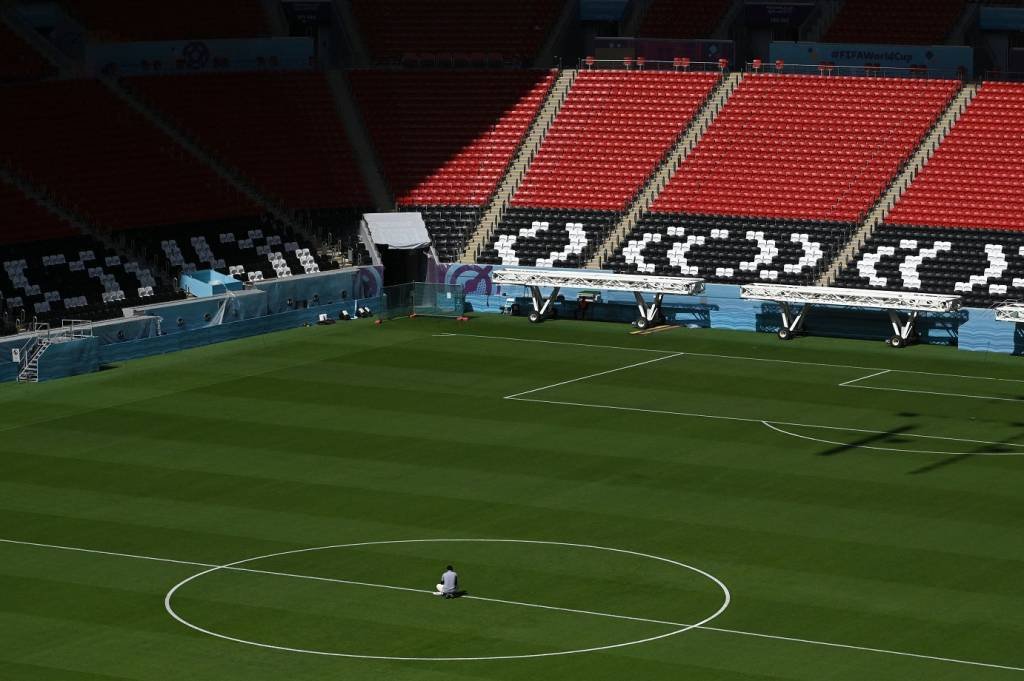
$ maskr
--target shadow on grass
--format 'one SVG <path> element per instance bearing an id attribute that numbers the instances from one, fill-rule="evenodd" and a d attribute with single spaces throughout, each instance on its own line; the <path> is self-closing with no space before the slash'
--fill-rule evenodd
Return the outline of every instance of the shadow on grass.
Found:
<path id="1" fill-rule="evenodd" d="M 876 445 L 908 431 L 913 430 L 913 426 L 905 425 L 880 433 L 873 433 L 854 441 L 833 447 L 827 450 L 818 453 L 818 456 L 835 456 L 854 449 L 875 444 Z"/>

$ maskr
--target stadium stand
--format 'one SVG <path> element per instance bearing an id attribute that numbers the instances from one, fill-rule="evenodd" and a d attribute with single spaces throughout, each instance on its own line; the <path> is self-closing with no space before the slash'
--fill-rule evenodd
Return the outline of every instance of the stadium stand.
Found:
<path id="1" fill-rule="evenodd" d="M 3 147 L 1 161 L 54 196 L 56 200 L 96 226 L 113 229 L 172 224 L 183 224 L 234 217 L 259 215 L 260 209 L 179 147 L 95 80 L 73 80 L 11 85 L 0 88 L 0 123 L 10 136 L 10 142 Z"/>
<path id="2" fill-rule="evenodd" d="M 173 2 L 140 2 L 136 0 L 67 0 L 62 3 L 70 14 L 80 21 L 100 41 L 130 42 L 211 38 L 241 38 L 264 37 L 271 34 L 263 3 L 259 0 L 177 0 Z"/>
<path id="3" fill-rule="evenodd" d="M 884 225 L 877 228 L 853 264 L 841 273 L 839 285 L 961 294 L 972 304 L 988 304 L 996 300 L 1024 296 L 1024 201 L 1018 192 L 1024 181 L 1024 141 L 1019 132 L 1024 122 L 1024 84 L 984 82 L 969 107 L 891 211 Z"/>
<path id="4" fill-rule="evenodd" d="M 754 280 L 808 284 L 852 233 L 956 93 L 959 83 L 954 81 L 763 74 L 748 76 L 644 217 L 610 260 L 615 271 L 703 276 L 709 280 L 735 283 Z"/>
<path id="5" fill-rule="evenodd" d="M 968 0 L 903 0 L 896 2 L 885 0 L 846 0 L 824 36 L 823 41 L 841 43 L 942 44 L 964 10 Z"/>
<path id="6" fill-rule="evenodd" d="M 673 0 L 653 0 L 645 13 L 638 32 L 641 37 L 662 38 L 709 38 L 731 5 L 731 0 L 693 0 L 683 3 Z"/>
<path id="7" fill-rule="evenodd" d="M 316 209 L 367 206 L 371 203 L 326 80 L 322 72 L 265 72 L 200 74 L 184 76 L 152 76 L 124 79 L 127 86 L 139 93 L 152 106 L 168 115 L 178 128 L 189 132 L 199 144 L 248 176 L 262 193 L 288 208 Z"/>
<path id="8" fill-rule="evenodd" d="M 567 0 L 521 0 L 515 3 L 483 2 L 476 0 L 447 0 L 441 4 L 418 0 L 352 0 L 352 9 L 369 49 L 377 63 L 394 63 L 400 61 L 433 65 L 494 65 L 503 62 L 531 64 Z"/>
<path id="9" fill-rule="evenodd" d="M 177 227 L 143 230 L 127 235 L 134 247 L 150 256 L 160 265 L 175 275 L 209 269 L 232 275 L 244 282 L 338 269 L 335 263 L 319 255 L 312 246 L 286 228 L 265 217 L 262 221 L 254 220 L 227 221 L 212 226 L 184 228 Z"/>
<path id="10" fill-rule="evenodd" d="M 0 292 L 8 318 L 19 318 L 25 321 L 58 321 L 62 318 L 101 319 L 120 315 L 121 308 L 127 305 L 157 302 L 181 297 L 170 289 L 160 287 L 152 273 L 144 266 L 104 247 L 101 243 L 88 236 L 80 235 L 47 240 L 0 246 L 0 262 L 4 270 L 0 277 Z"/>
<path id="11" fill-rule="evenodd" d="M 11 244 L 77 235 L 77 230 L 25 195 L 16 187 L 0 179 L 0 244 Z"/>
<path id="12" fill-rule="evenodd" d="M 354 71 L 349 76 L 386 175 L 400 208 L 421 210 L 442 260 L 455 260 L 460 253 L 469 232 L 477 225 L 482 207 L 489 201 L 554 80 L 554 73 L 540 70 L 396 71 Z"/>
<path id="13" fill-rule="evenodd" d="M 669 151 L 710 94 L 721 75 L 714 73 L 585 71 L 579 75 L 495 233 L 495 238 L 481 256 L 482 262 L 547 266 L 582 266 Z"/>
<path id="14" fill-rule="evenodd" d="M 34 80 L 54 75 L 55 71 L 50 64 L 29 45 L 24 42 L 19 36 L 0 21 L 0 83 Z"/>

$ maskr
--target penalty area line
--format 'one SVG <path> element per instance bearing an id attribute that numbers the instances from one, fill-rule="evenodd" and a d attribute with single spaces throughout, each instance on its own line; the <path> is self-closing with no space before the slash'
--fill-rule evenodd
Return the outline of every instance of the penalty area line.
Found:
<path id="1" fill-rule="evenodd" d="M 705 625 L 695 625 L 670 621 L 567 608 L 524 602 L 467 595 L 467 599 L 511 605 L 655 624 L 676 627 L 687 627 L 712 632 L 770 640 L 889 655 L 959 665 L 1019 672 L 1024 672 L 1024 667 L 886 649 L 756 632 Z M 434 594 L 431 590 L 417 589 L 339 579 L 227 566 L 201 562 L 108 551 L 95 549 L 0 538 L 0 543 L 5 544 L 140 560 L 261 574 L 386 589 L 421 594 Z"/>

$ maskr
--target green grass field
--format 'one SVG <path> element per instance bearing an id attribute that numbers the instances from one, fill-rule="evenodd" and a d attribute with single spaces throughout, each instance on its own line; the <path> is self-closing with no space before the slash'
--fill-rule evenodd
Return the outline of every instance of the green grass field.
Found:
<path id="1" fill-rule="evenodd" d="M 1024 679 L 1024 359 L 924 347 L 895 351 L 879 343 L 807 338 L 784 344 L 773 336 L 684 329 L 637 337 L 620 325 L 477 318 L 465 325 L 433 318 L 306 328 L 127 363 L 93 375 L 35 385 L 0 386 L 0 637 L 0 679 L 7 681 L 187 681 L 560 679 L 872 681 Z M 445 601 L 429 594 L 446 563 L 455 563 L 470 597 Z"/>

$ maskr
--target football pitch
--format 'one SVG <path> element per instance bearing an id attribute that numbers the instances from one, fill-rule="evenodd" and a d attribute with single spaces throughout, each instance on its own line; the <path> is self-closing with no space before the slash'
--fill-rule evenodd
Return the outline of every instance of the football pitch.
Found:
<path id="1" fill-rule="evenodd" d="M 805 337 L 786 344 L 771 335 L 684 329 L 634 336 L 625 325 L 562 321 L 530 326 L 525 320 L 493 317 L 469 320 L 402 319 L 376 327 L 368 321 L 298 329 L 118 365 L 91 375 L 34 385 L 0 385 L 0 680 L 9 681 L 532 680 L 717 680 L 870 681 L 1024 679 L 1024 359 L 922 346 L 896 351 L 881 343 Z M 449 562 L 469 595 L 446 601 L 431 592 Z"/>

